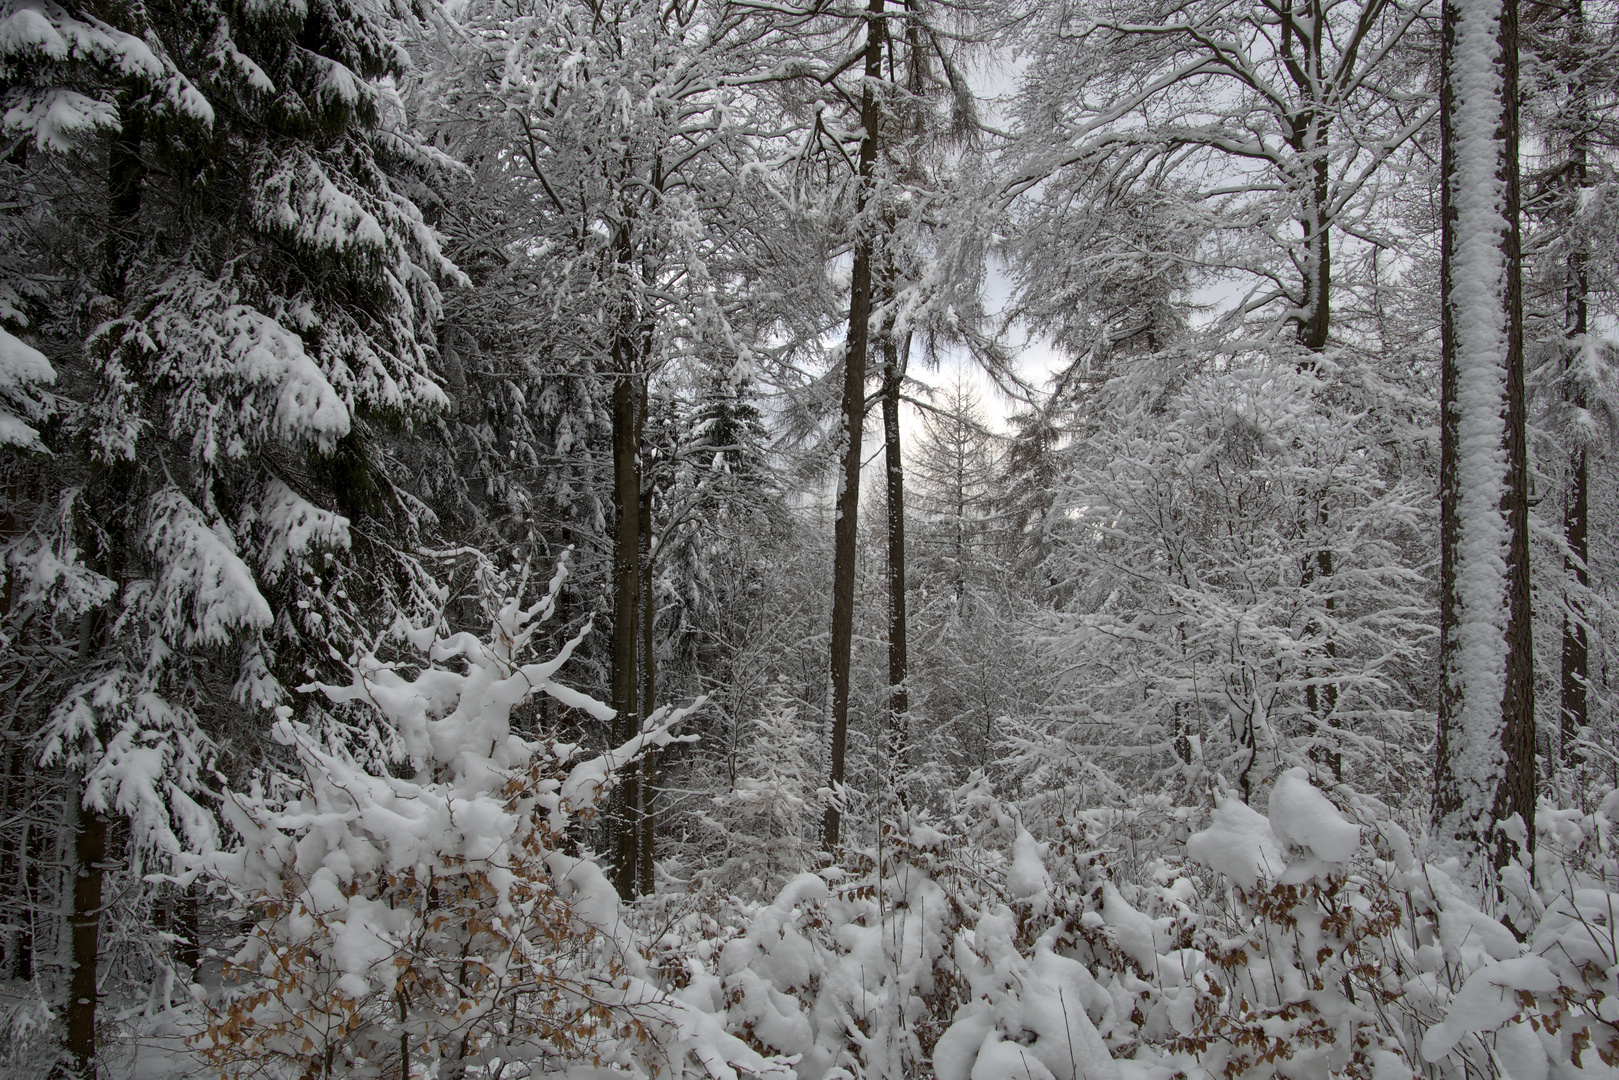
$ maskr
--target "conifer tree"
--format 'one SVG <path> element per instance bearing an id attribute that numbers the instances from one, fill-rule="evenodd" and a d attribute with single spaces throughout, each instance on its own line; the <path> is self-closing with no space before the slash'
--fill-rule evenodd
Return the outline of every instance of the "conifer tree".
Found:
<path id="1" fill-rule="evenodd" d="M 445 402 L 430 364 L 440 282 L 457 279 L 417 208 L 400 190 L 400 171 L 430 159 L 409 138 L 387 83 L 406 67 L 397 16 L 339 1 L 242 8 L 189 2 L 92 8 L 14 6 L 7 11 L 7 91 L 20 181 L 52 200 L 59 229 L 11 292 L 47 306 L 26 328 L 49 349 L 72 406 L 46 437 L 55 459 L 34 481 L 48 492 L 12 566 L 41 628 L 72 645 L 74 661 L 54 672 L 55 702 L 37 743 L 43 764 L 68 766 L 75 835 L 70 870 L 73 971 L 65 1009 L 67 1070 L 95 1076 L 99 945 L 106 863 L 167 856 L 211 842 L 211 817 L 197 805 L 219 736 L 231 731 L 242 752 L 254 743 L 253 712 L 287 703 L 287 681 L 363 632 L 362 597 L 387 610 L 411 585 L 411 559 L 399 557 L 419 516 L 390 475 L 376 421 L 402 425 Z M 46 595 L 61 565 L 90 588 L 59 604 Z"/>

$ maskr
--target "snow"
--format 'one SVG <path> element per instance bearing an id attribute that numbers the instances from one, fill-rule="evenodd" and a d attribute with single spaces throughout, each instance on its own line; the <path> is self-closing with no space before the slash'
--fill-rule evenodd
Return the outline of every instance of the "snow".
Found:
<path id="1" fill-rule="evenodd" d="M 1524 1007 L 1518 996 L 1517 991 L 1553 991 L 1559 986 L 1558 978 L 1545 958 L 1536 954 L 1491 962 L 1473 973 L 1451 1001 L 1444 1020 L 1427 1032 L 1422 1041 L 1421 1052 L 1425 1061 L 1434 1062 L 1444 1057 L 1469 1033 L 1493 1031 L 1518 1014 Z"/>
<path id="2" fill-rule="evenodd" d="M 308 563 L 305 557 L 314 546 L 332 550 L 347 550 L 351 545 L 349 520 L 340 514 L 317 507 L 294 492 L 278 478 L 270 482 L 261 501 L 260 516 L 265 535 L 262 551 L 262 565 L 271 579 L 277 578 L 289 564 L 298 569 L 308 569 Z"/>
<path id="3" fill-rule="evenodd" d="M 288 232 L 300 243 L 320 252 L 341 255 L 366 254 L 381 255 L 390 249 L 388 237 L 377 217 L 332 179 L 323 165 L 311 157 L 300 155 L 278 164 L 261 182 L 257 211 L 264 224 L 279 232 Z"/>
<path id="4" fill-rule="evenodd" d="M 89 63 L 116 80 L 133 80 L 159 88 L 158 96 L 179 114 L 209 125 L 213 119 L 213 107 L 186 77 L 159 57 L 146 42 L 96 19 L 79 18 L 51 0 L 24 1 L 11 7 L 0 21 L 0 55 L 10 64 L 36 65 L 41 61 L 65 65 Z M 85 136 L 101 130 L 117 130 L 121 127 L 117 105 L 114 101 L 51 84 L 51 73 L 41 80 L 45 85 L 14 89 L 11 104 L 0 123 L 6 131 L 32 138 L 39 150 L 65 152 L 76 149 Z M 62 72 L 61 82 L 76 81 L 70 70 Z"/>
<path id="5" fill-rule="evenodd" d="M 212 525 L 177 487 L 162 488 L 148 503 L 146 541 L 158 571 L 153 599 L 159 624 L 176 643 L 186 646 L 222 646 L 234 639 L 238 631 L 267 628 L 273 622 L 269 605 L 259 591 L 252 572 L 237 554 L 232 534 L 222 524 Z"/>
<path id="6" fill-rule="evenodd" d="M 190 711 L 172 704 L 140 674 L 115 668 L 76 686 L 51 716 L 39 758 L 45 766 L 63 760 L 79 770 L 83 779 L 83 808 L 121 816 L 129 825 L 137 853 L 168 856 L 216 849 L 219 840 L 213 814 L 192 798 L 203 790 L 204 763 L 214 748 Z"/>
<path id="7" fill-rule="evenodd" d="M 1103 901 L 1102 914 L 1105 924 L 1113 930 L 1119 948 L 1138 963 L 1144 972 L 1153 973 L 1157 969 L 1159 957 L 1159 943 L 1156 938 L 1153 920 L 1127 903 L 1111 881 L 1103 884 Z"/>
<path id="8" fill-rule="evenodd" d="M 37 430 L 0 406 L 0 446 L 11 446 L 26 449 L 33 449 L 39 446 Z"/>
<path id="9" fill-rule="evenodd" d="M 269 317 L 249 307 L 237 305 L 223 311 L 221 321 L 224 351 L 246 383 L 275 386 L 275 428 L 288 442 L 311 437 L 321 449 L 329 450 L 350 428 L 350 416 L 342 400 L 315 362 L 306 353 L 301 339 Z"/>
<path id="10" fill-rule="evenodd" d="M 1036 943 L 1032 960 L 1014 946 L 1015 917 L 1009 909 L 998 905 L 981 915 L 971 935 L 957 939 L 956 964 L 971 986 L 972 999 L 962 1005 L 936 1047 L 933 1062 L 938 1080 L 981 1080 L 989 1076 L 1024 1075 L 1062 1080 L 1120 1080 L 1120 1069 L 1088 1014 L 1087 1005 L 1099 989 L 1084 965 L 1054 952 L 1049 936 Z"/>
<path id="11" fill-rule="evenodd" d="M 31 138 L 40 150 L 66 152 L 75 149 L 83 138 L 98 131 L 120 129 L 116 103 L 87 96 L 76 91 L 53 88 L 41 91 L 24 91 L 19 101 L 8 108 L 0 122 L 5 132 Z"/>
<path id="12" fill-rule="evenodd" d="M 1245 888 L 1253 888 L 1260 878 L 1278 876 L 1288 864 L 1282 845 L 1278 842 L 1268 819 L 1244 803 L 1228 796 L 1216 795 L 1209 828 L 1190 836 L 1185 847 L 1189 856 Z"/>
<path id="13" fill-rule="evenodd" d="M 1013 898 L 1027 902 L 1037 911 L 1050 912 L 1052 882 L 1044 864 L 1044 845 L 1039 844 L 1023 826 L 1019 823 L 1013 846 L 1013 862 L 1007 873 L 1007 888 Z"/>
<path id="14" fill-rule="evenodd" d="M 1276 781 L 1270 796 L 1268 818 L 1273 833 L 1279 840 L 1306 848 L 1326 862 L 1347 863 L 1360 844 L 1360 828 L 1346 820 L 1334 805 L 1310 783 L 1307 771 L 1300 766 L 1285 771 Z"/>
<path id="15" fill-rule="evenodd" d="M 1500 176 L 1503 149 L 1496 135 L 1502 123 L 1502 79 L 1497 63 L 1502 0 L 1460 0 L 1450 78 L 1454 100 L 1454 251 L 1449 269 L 1457 371 L 1457 449 L 1458 536 L 1455 561 L 1458 620 L 1450 645 L 1455 651 L 1445 673 L 1460 698 L 1450 745 L 1450 767 L 1462 799 L 1448 830 L 1474 830 L 1489 821 L 1495 787 L 1504 765 L 1500 732 L 1506 680 L 1507 561 L 1508 527 L 1501 505 L 1506 483 L 1505 421 L 1507 340 L 1505 319 L 1504 184 Z M 1456 840 L 1442 831 L 1441 842 Z"/>
<path id="16" fill-rule="evenodd" d="M 0 391 L 13 391 L 27 388 L 40 383 L 53 383 L 57 375 L 48 360 L 42 353 L 0 328 Z"/>

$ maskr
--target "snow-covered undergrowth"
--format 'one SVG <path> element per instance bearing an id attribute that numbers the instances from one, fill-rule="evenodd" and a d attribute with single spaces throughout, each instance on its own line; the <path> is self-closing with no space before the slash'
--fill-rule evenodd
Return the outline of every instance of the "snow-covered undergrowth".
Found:
<path id="1" fill-rule="evenodd" d="M 605 721 L 611 709 L 553 680 L 580 640 L 576 637 L 549 661 L 524 661 L 535 633 L 552 612 L 564 575 L 560 568 L 544 598 L 528 608 L 513 599 L 488 605 L 489 637 L 405 629 L 422 662 L 413 673 L 367 654 L 350 661 L 351 684 L 315 687 L 329 699 L 369 710 L 382 738 L 395 741 L 400 764 L 386 769 L 359 759 L 345 745 L 283 715 L 276 734 L 297 756 L 289 798 L 256 789 L 227 795 L 223 807 L 240 843 L 201 860 L 208 875 L 229 890 L 250 928 L 226 967 L 227 989 L 202 1007 L 206 1023 L 191 1041 L 206 1064 L 228 1075 L 447 1077 L 530 1075 L 612 1067 L 619 1075 L 785 1073 L 724 1029 L 718 1018 L 651 980 L 641 948 L 601 867 L 576 853 L 569 826 L 593 815 L 620 770 L 648 749 L 674 741 L 681 713 L 662 710 L 632 740 L 602 756 L 579 760 L 574 746 L 524 737 L 512 727 L 512 712 L 540 692 Z"/>
<path id="2" fill-rule="evenodd" d="M 829 864 L 767 821 L 775 858 L 752 867 L 781 886 L 771 894 L 738 887 L 738 867 L 625 907 L 577 838 L 626 763 L 677 738 L 678 713 L 659 713 L 626 745 L 581 761 L 576 747 L 520 733 L 512 715 L 539 693 L 604 720 L 611 710 L 556 681 L 579 638 L 545 662 L 527 658 L 563 582 L 561 570 L 538 603 L 487 602 L 488 636 L 401 627 L 415 664 L 354 657 L 350 683 L 307 688 L 368 716 L 394 764 L 358 757 L 342 739 L 283 716 L 277 731 L 298 762 L 294 773 L 224 800 L 235 842 L 192 867 L 232 896 L 245 929 L 219 993 L 196 990 L 189 1061 L 224 1074 L 317 1077 L 795 1076 L 803 1080 L 1178 1080 L 1453 1077 L 1547 1080 L 1613 1071 L 1619 1046 L 1619 957 L 1614 932 L 1616 794 L 1590 814 L 1541 806 L 1534 867 L 1506 866 L 1497 895 L 1473 896 L 1372 798 L 1317 788 L 1303 767 L 1283 772 L 1264 788 L 1266 812 L 1221 793 L 1185 841 L 1163 840 L 1152 857 L 1121 851 L 1104 810 L 1030 826 L 976 773 L 938 817 L 890 800 L 872 842 Z"/>

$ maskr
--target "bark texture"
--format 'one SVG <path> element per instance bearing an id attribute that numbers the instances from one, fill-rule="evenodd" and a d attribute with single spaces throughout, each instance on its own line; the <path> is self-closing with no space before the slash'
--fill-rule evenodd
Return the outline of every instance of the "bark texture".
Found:
<path id="1" fill-rule="evenodd" d="M 1534 728 L 1528 546 L 1528 510 L 1519 217 L 1517 71 L 1517 13 L 1515 0 L 1500 3 L 1494 36 L 1496 176 L 1500 190 L 1498 236 L 1477 237 L 1478 219 L 1464 213 L 1462 189 L 1470 187 L 1466 170 L 1478 168 L 1468 144 L 1470 133 L 1465 87 L 1479 94 L 1479 73 L 1468 66 L 1467 46 L 1459 41 L 1460 21 L 1490 19 L 1491 0 L 1451 0 L 1445 6 L 1441 96 L 1443 201 L 1441 448 L 1441 670 L 1433 816 L 1439 838 L 1476 868 L 1501 868 L 1519 852 L 1501 824 L 1516 814 L 1522 817 L 1532 847 L 1535 787 Z M 1487 521 L 1467 513 L 1466 498 L 1480 477 L 1469 472 L 1491 453 L 1500 461 L 1500 519 L 1504 526 L 1505 571 L 1494 606 L 1469 592 L 1467 576 L 1491 555 L 1479 538 Z M 1501 331 L 1499 369 L 1464 353 L 1477 338 L 1479 314 L 1465 298 L 1483 288 L 1494 288 Z M 1486 424 L 1480 378 L 1499 377 L 1499 448 L 1473 445 L 1468 432 Z M 1492 684 L 1468 642 L 1484 642 L 1494 634 L 1502 680 Z M 1475 254 L 1481 246 L 1497 246 L 1499 279 L 1487 282 Z M 1500 686 L 1500 701 L 1475 700 L 1491 686 Z M 1507 616 L 1498 633 L 1487 626 L 1504 609 Z"/>
<path id="2" fill-rule="evenodd" d="M 874 240 L 866 212 L 872 193 L 879 142 L 881 112 L 874 85 L 880 79 L 884 37 L 884 0 L 870 0 L 867 10 L 861 117 L 863 131 L 857 168 L 856 235 L 852 266 L 849 334 L 847 342 L 841 412 L 844 429 L 843 469 L 836 501 L 830 667 L 832 683 L 832 721 L 829 780 L 834 796 L 825 813 L 822 842 L 830 853 L 840 841 L 841 815 L 836 796 L 845 778 L 850 696 L 854 594 L 857 548 L 858 505 L 865 406 L 865 387 L 872 297 Z"/>

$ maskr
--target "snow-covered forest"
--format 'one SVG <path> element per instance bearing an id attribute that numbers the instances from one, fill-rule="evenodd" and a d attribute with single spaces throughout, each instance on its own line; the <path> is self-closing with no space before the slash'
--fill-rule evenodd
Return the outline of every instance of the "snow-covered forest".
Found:
<path id="1" fill-rule="evenodd" d="M 1565 1080 L 1619 1076 L 1619 0 L 0 0 L 0 1075 L 38 1080 L 539 1080 Z"/>

